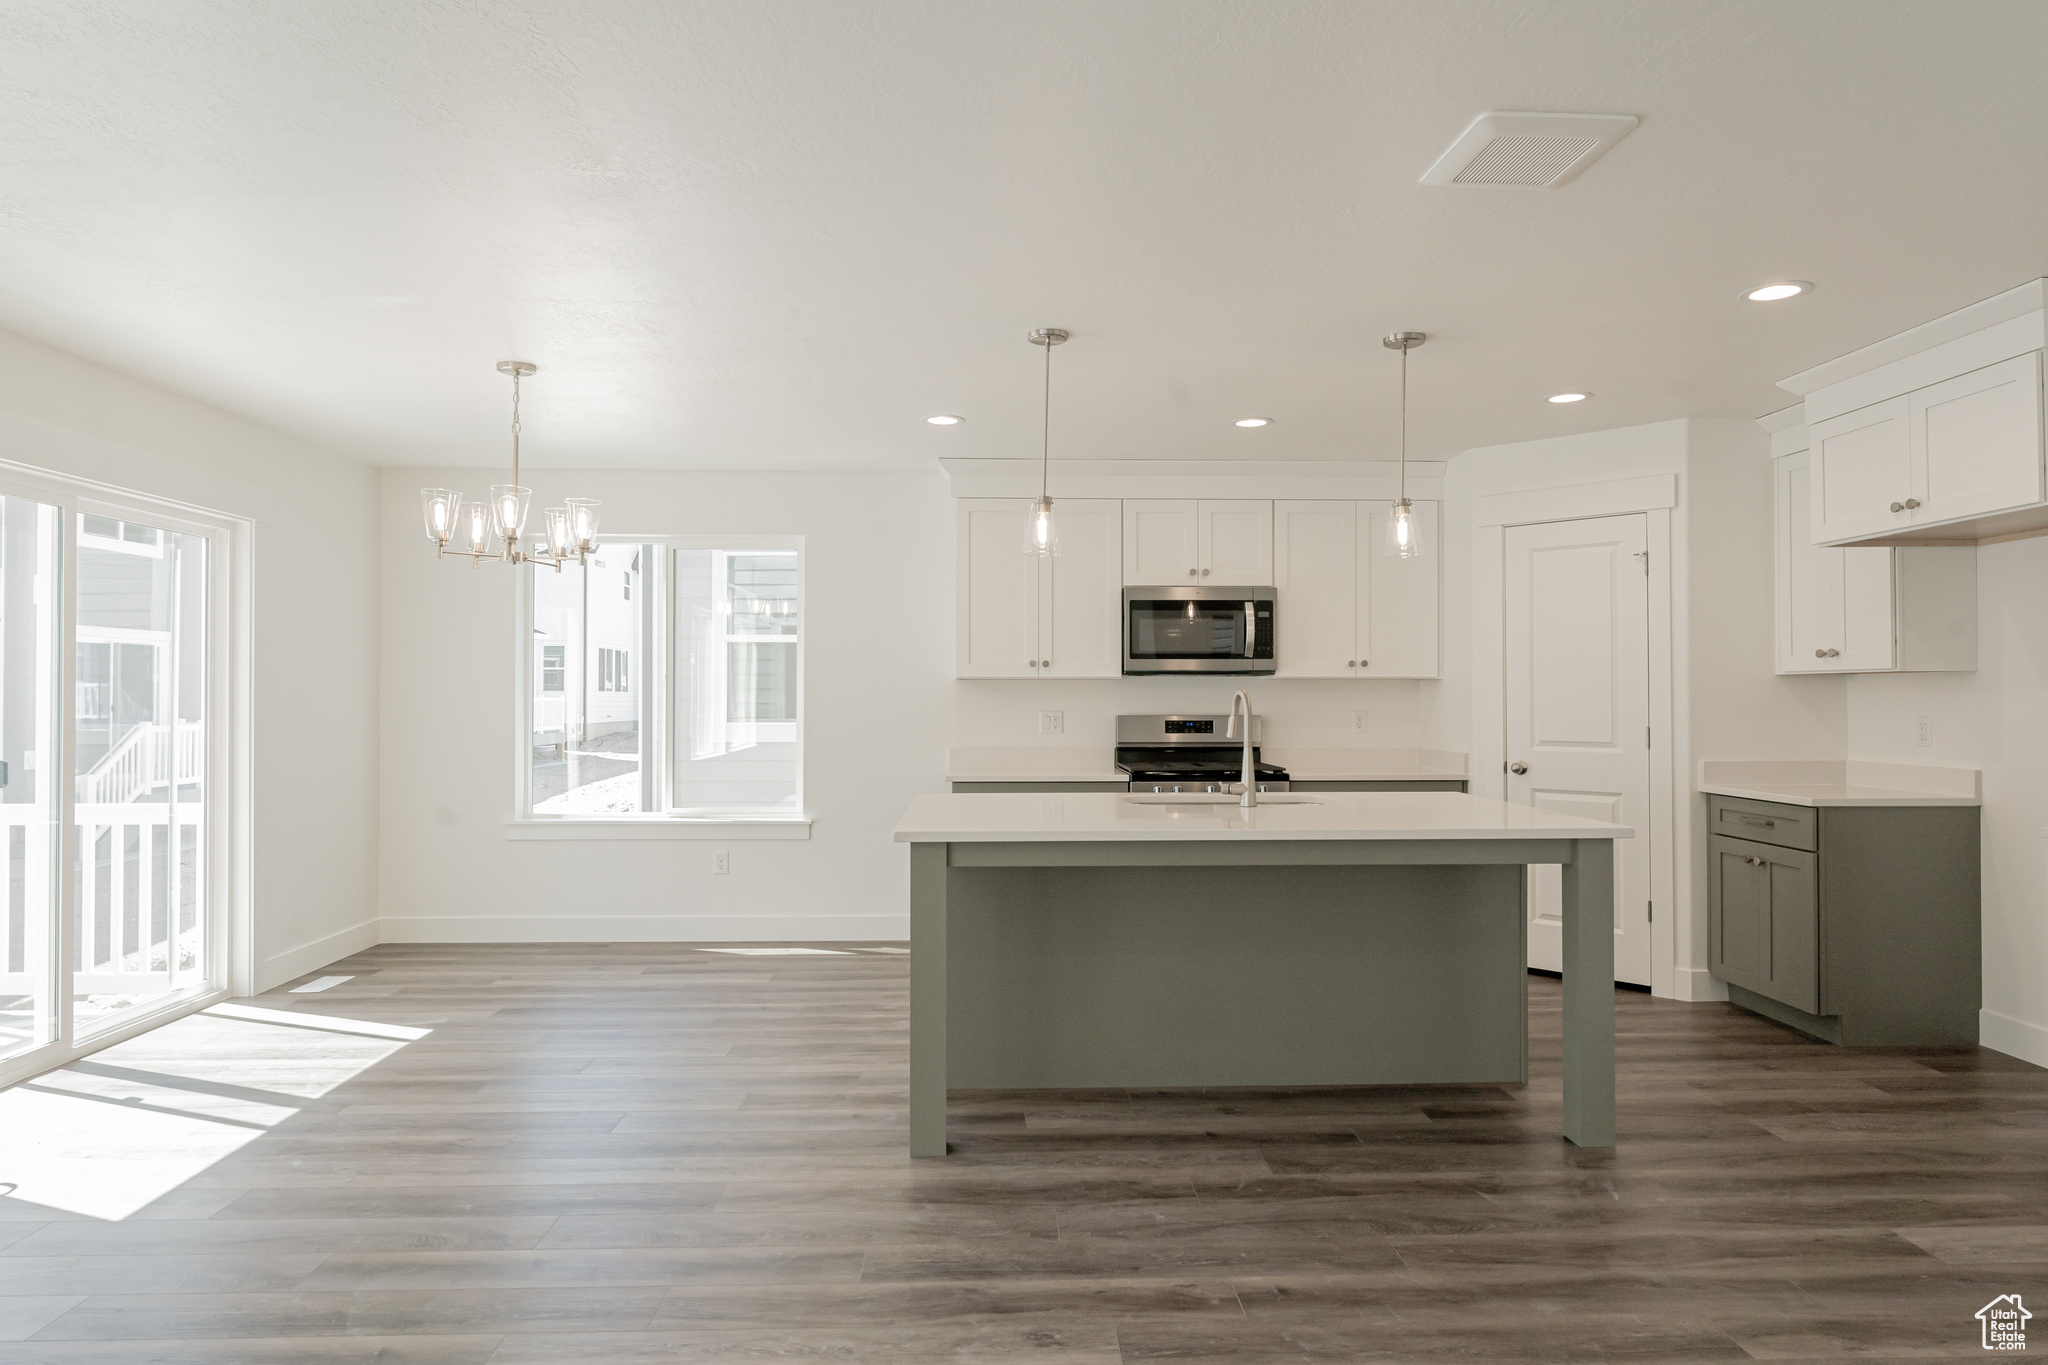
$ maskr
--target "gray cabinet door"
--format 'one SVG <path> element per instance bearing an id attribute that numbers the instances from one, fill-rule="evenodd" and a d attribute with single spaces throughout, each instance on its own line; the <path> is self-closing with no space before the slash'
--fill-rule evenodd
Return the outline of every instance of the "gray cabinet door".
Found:
<path id="1" fill-rule="evenodd" d="M 1809 1013 L 1819 1011 L 1819 926 L 1816 860 L 1812 853 L 1716 835 L 1711 838 L 1709 876 L 1710 966 L 1717 977 Z"/>

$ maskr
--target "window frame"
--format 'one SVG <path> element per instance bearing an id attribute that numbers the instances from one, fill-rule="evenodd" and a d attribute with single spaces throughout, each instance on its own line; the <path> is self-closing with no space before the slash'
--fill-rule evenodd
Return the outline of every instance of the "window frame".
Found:
<path id="1" fill-rule="evenodd" d="M 577 839 L 712 838 L 809 839 L 812 819 L 805 805 L 804 761 L 806 560 L 803 536 L 721 536 L 618 533 L 600 537 L 600 550 L 641 546 L 641 568 L 626 574 L 640 618 L 639 647 L 624 654 L 624 679 L 640 698 L 642 811 L 628 815 L 535 814 L 531 804 L 531 745 L 535 691 L 543 671 L 532 643 L 535 626 L 535 574 L 554 571 L 544 566 L 522 566 L 517 575 L 514 620 L 513 803 L 504 828 L 509 839 Z M 795 553 L 798 635 L 792 637 L 796 720 L 784 723 L 797 747 L 797 798 L 794 811 L 674 809 L 674 738 L 677 722 L 672 672 L 675 644 L 673 604 L 676 550 Z"/>

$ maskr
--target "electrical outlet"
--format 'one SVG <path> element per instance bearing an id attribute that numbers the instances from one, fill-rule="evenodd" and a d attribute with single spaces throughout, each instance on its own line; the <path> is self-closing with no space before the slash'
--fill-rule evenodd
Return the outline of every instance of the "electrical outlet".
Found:
<path id="1" fill-rule="evenodd" d="M 1063 712 L 1055 710 L 1043 710 L 1038 713 L 1038 734 L 1055 734 L 1063 732 Z"/>
<path id="2" fill-rule="evenodd" d="M 713 857 L 713 871 L 715 875 L 728 875 L 730 870 L 729 861 L 729 851 L 715 851 Z"/>
<path id="3" fill-rule="evenodd" d="M 1367 713 L 1362 710 L 1354 710 L 1350 712 L 1351 729 L 1355 731 L 1363 731 L 1367 729 Z"/>
<path id="4" fill-rule="evenodd" d="M 1932 747 L 1934 724 L 1933 717 L 1928 715 L 1921 715 L 1916 718 L 1917 725 L 1915 742 L 1918 747 Z"/>

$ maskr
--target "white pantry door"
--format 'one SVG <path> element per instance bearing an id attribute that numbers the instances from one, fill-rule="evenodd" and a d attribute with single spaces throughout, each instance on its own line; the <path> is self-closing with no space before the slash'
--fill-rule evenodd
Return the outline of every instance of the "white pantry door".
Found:
<path id="1" fill-rule="evenodd" d="M 1506 791 L 1509 802 L 1632 826 L 1637 837 L 1616 841 L 1616 981 L 1649 985 L 1649 660 L 1646 515 L 1637 514 L 1507 528 L 1505 533 Z M 1529 966 L 1561 970 L 1561 869 L 1545 865 L 1529 870 Z"/>

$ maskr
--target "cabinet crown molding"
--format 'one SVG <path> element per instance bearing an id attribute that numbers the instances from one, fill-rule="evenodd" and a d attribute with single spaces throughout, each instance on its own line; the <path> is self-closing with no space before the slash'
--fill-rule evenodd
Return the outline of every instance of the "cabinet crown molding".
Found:
<path id="1" fill-rule="evenodd" d="M 2048 310 L 2048 278 L 2041 277 L 1778 381 L 1779 388 L 1802 397 L 2009 321 Z"/>

